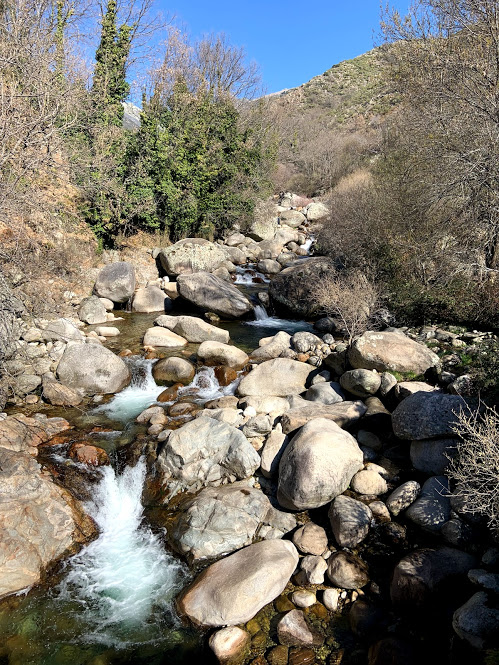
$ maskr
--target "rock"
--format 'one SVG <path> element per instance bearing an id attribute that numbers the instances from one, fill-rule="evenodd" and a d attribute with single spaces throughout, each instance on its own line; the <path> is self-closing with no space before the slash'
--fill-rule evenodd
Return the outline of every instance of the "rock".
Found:
<path id="1" fill-rule="evenodd" d="M 226 387 L 232 383 L 238 378 L 238 374 L 236 370 L 227 366 L 223 365 L 215 367 L 215 376 L 220 386 Z"/>
<path id="2" fill-rule="evenodd" d="M 309 555 L 302 558 L 300 563 L 301 565 L 301 569 L 297 576 L 297 580 L 301 584 L 307 585 L 314 584 L 323 584 L 325 573 L 327 569 L 327 562 L 320 556 Z"/>
<path id="3" fill-rule="evenodd" d="M 315 593 L 305 590 L 299 589 L 292 593 L 291 601 L 296 607 L 303 608 L 311 607 L 312 605 L 316 604 L 317 600 Z"/>
<path id="4" fill-rule="evenodd" d="M 453 617 L 452 624 L 455 631 L 460 638 L 466 641 L 473 647 L 482 651 L 491 647 L 497 647 L 498 643 L 499 627 L 499 610 L 496 604 L 484 591 L 476 593 L 462 606 L 455 611 Z"/>
<path id="5" fill-rule="evenodd" d="M 213 341 L 225 344 L 229 343 L 229 332 L 223 329 L 213 325 L 197 317 L 187 316 L 170 316 L 164 315 L 157 318 L 154 323 L 159 326 L 165 327 L 186 339 L 189 343 L 201 343 L 207 341 Z"/>
<path id="6" fill-rule="evenodd" d="M 260 466 L 262 474 L 267 478 L 271 478 L 277 476 L 280 461 L 283 453 L 289 441 L 287 436 L 280 431 L 273 430 L 268 436 L 261 453 L 261 462 Z"/>
<path id="7" fill-rule="evenodd" d="M 75 344 L 67 346 L 57 368 L 57 375 L 60 381 L 64 385 L 89 395 L 115 393 L 120 391 L 129 384 L 131 376 L 130 371 L 125 362 L 111 351 L 99 345 L 91 344 Z"/>
<path id="8" fill-rule="evenodd" d="M 212 341 L 204 341 L 199 347 L 197 353 L 198 358 L 206 365 L 224 365 L 236 369 L 240 369 L 248 363 L 249 359 L 246 353 L 234 346 Z"/>
<path id="9" fill-rule="evenodd" d="M 44 399 L 51 404 L 57 406 L 77 406 L 83 401 L 83 397 L 79 392 L 52 379 L 43 379 L 43 390 L 42 394 Z"/>
<path id="10" fill-rule="evenodd" d="M 410 449 L 410 458 L 414 468 L 430 475 L 443 475 L 448 467 L 451 458 L 455 456 L 457 452 L 458 439 L 449 439 L 426 439 L 411 442 Z"/>
<path id="11" fill-rule="evenodd" d="M 171 432 L 164 446 L 158 456 L 157 464 L 161 473 L 161 482 L 170 491 L 170 496 L 182 490 L 196 491 L 206 485 L 220 484 L 223 480 L 249 478 L 259 466 L 260 458 L 242 432 L 229 425 L 208 417 L 200 417 Z"/>
<path id="12" fill-rule="evenodd" d="M 204 570 L 181 595 L 177 602 L 177 608 L 180 614 L 186 616 L 195 624 L 206 626 L 230 626 L 244 623 L 253 618 L 262 607 L 271 602 L 281 594 L 290 578 L 298 563 L 298 555 L 295 547 L 290 541 L 278 540 L 269 540 L 251 545 L 213 564 Z"/>
<path id="13" fill-rule="evenodd" d="M 392 413 L 392 421 L 394 433 L 399 439 L 408 440 L 420 440 L 454 435 L 453 428 L 457 422 L 460 411 L 468 411 L 467 403 L 461 396 L 432 392 L 418 392 L 403 400 Z"/>
<path id="14" fill-rule="evenodd" d="M 144 288 L 138 289 L 134 296 L 132 304 L 132 311 L 147 313 L 162 311 L 170 311 L 172 308 L 172 301 L 165 293 L 162 289 L 155 285 L 151 285 Z"/>
<path id="15" fill-rule="evenodd" d="M 496 594 L 499 594 L 499 574 L 489 572 L 484 569 L 473 569 L 469 571 L 468 576 L 469 579 L 472 583 L 482 587 L 485 591 L 490 591 Z"/>
<path id="16" fill-rule="evenodd" d="M 398 515 L 412 504 L 416 500 L 420 493 L 421 489 L 420 484 L 415 481 L 408 481 L 398 487 L 390 494 L 386 500 L 386 505 L 392 515 L 397 516 Z"/>
<path id="17" fill-rule="evenodd" d="M 278 226 L 277 222 L 278 216 L 278 209 L 276 204 L 266 201 L 258 201 L 255 207 L 254 215 L 254 219 L 250 228 L 251 236 L 258 240 L 264 240 L 273 238 Z"/>
<path id="18" fill-rule="evenodd" d="M 35 456 L 37 453 L 36 448 L 41 444 L 46 442 L 55 435 L 70 428 L 69 422 L 62 418 L 45 418 L 41 419 L 28 417 L 21 413 L 20 413 L 0 419 L 0 448 L 10 450 L 16 452 L 29 452 Z"/>
<path id="19" fill-rule="evenodd" d="M 276 260 L 270 259 L 264 259 L 257 264 L 257 270 L 265 274 L 273 275 L 279 273 L 281 270 L 281 266 Z"/>
<path id="20" fill-rule="evenodd" d="M 328 405 L 339 403 L 345 400 L 345 396 L 339 383 L 335 382 L 322 382 L 311 386 L 305 393 L 305 399 L 310 401 Z"/>
<path id="21" fill-rule="evenodd" d="M 107 265 L 100 271 L 94 286 L 94 292 L 97 296 L 108 299 L 115 303 L 125 303 L 131 298 L 135 291 L 136 281 L 134 268 L 132 264 L 128 262 L 115 262 Z"/>
<path id="22" fill-rule="evenodd" d="M 182 358 L 173 356 L 159 360 L 153 367 L 152 373 L 155 380 L 158 381 L 181 383 L 185 385 L 189 384 L 193 379 L 195 375 L 195 369 L 193 364 Z"/>
<path id="23" fill-rule="evenodd" d="M 381 378 L 378 373 L 364 369 L 356 369 L 345 372 L 340 378 L 340 384 L 342 388 L 354 395 L 363 398 L 373 395 L 377 392 L 381 384 Z"/>
<path id="24" fill-rule="evenodd" d="M 348 358 L 353 368 L 374 369 L 380 372 L 392 371 L 403 372 L 413 372 L 417 374 L 424 374 L 430 367 L 438 367 L 440 362 L 438 356 L 425 346 L 411 339 L 400 332 L 367 332 L 354 340 L 348 352 Z"/>
<path id="25" fill-rule="evenodd" d="M 348 496 L 341 495 L 336 497 L 329 508 L 328 515 L 336 541 L 340 547 L 346 547 L 351 548 L 356 546 L 367 536 L 373 517 L 371 511 L 368 506 Z"/>
<path id="26" fill-rule="evenodd" d="M 41 385 L 42 381 L 38 375 L 30 374 L 22 374 L 19 376 L 14 378 L 9 381 L 11 390 L 15 395 L 23 397 L 34 391 Z"/>
<path id="27" fill-rule="evenodd" d="M 293 510 L 304 510 L 324 505 L 346 490 L 354 473 L 363 467 L 363 457 L 355 439 L 333 422 L 322 418 L 317 418 L 306 424 L 293 438 L 285 449 L 279 466 L 278 501 L 283 507 Z"/>
<path id="28" fill-rule="evenodd" d="M 330 213 L 329 208 L 324 204 L 320 202 L 314 202 L 309 204 L 306 208 L 306 215 L 309 222 L 314 221 L 318 221 L 327 217 Z"/>
<path id="29" fill-rule="evenodd" d="M 307 522 L 304 526 L 300 527 L 293 535 L 293 542 L 300 552 L 307 554 L 311 554 L 316 556 L 308 558 L 314 558 L 323 554 L 327 551 L 328 541 L 325 530 L 321 527 L 311 522 Z"/>
<path id="30" fill-rule="evenodd" d="M 447 588 L 458 583 L 474 565 L 476 561 L 475 557 L 459 550 L 447 547 L 429 548 L 415 550 L 403 558 L 395 567 L 390 588 L 391 602 L 398 608 L 404 608 L 417 610 L 433 602 L 438 595 L 445 594 L 444 585 Z"/>
<path id="31" fill-rule="evenodd" d="M 254 408 L 256 413 L 265 413 L 272 414 L 277 417 L 281 415 L 290 408 L 289 402 L 286 398 L 269 395 L 252 395 L 240 399 L 239 402 L 242 408 L 250 407 Z"/>
<path id="32" fill-rule="evenodd" d="M 221 665 L 230 665 L 241 660 L 245 653 L 249 648 L 251 639 L 250 634 L 236 626 L 229 626 L 214 633 L 209 640 L 209 645 Z"/>
<path id="33" fill-rule="evenodd" d="M 420 392 L 434 392 L 439 390 L 431 385 L 425 382 L 419 381 L 404 381 L 397 384 L 395 388 L 395 394 L 396 398 L 400 401 L 406 398 L 415 393 Z"/>
<path id="34" fill-rule="evenodd" d="M 237 482 L 220 488 L 205 488 L 193 499 L 183 506 L 182 511 L 169 529 L 174 547 L 191 562 L 220 557 L 250 544 L 256 540 L 280 538 L 296 527 L 296 520 L 292 515 L 276 510 L 261 490 L 249 487 L 246 482 Z"/>
<path id="35" fill-rule="evenodd" d="M 61 341 L 65 342 L 74 341 L 83 341 L 84 337 L 81 331 L 68 319 L 60 318 L 60 319 L 49 321 L 42 333 L 43 341 Z"/>
<path id="36" fill-rule="evenodd" d="M 383 448 L 383 444 L 378 436 L 372 432 L 364 430 L 359 430 L 357 434 L 357 438 L 359 445 L 361 445 L 370 448 L 375 451 L 379 451 Z"/>
<path id="37" fill-rule="evenodd" d="M 386 637 L 370 646 L 368 654 L 368 665 L 420 665 L 423 659 L 427 657 L 427 651 L 423 654 L 417 644 L 410 643 L 395 637 Z"/>
<path id="38" fill-rule="evenodd" d="M 335 552 L 329 557 L 327 575 L 333 585 L 345 589 L 359 589 L 366 585 L 369 581 L 368 569 L 366 564 L 357 556 L 349 552 L 342 551 L 340 552 Z"/>
<path id="39" fill-rule="evenodd" d="M 426 481 L 422 487 L 420 495 L 409 507 L 405 512 L 405 516 L 425 531 L 434 532 L 439 532 L 444 523 L 449 520 L 451 508 L 450 503 L 450 493 L 448 483 L 448 479 L 444 476 L 434 476 Z"/>
<path id="40" fill-rule="evenodd" d="M 309 406 L 292 408 L 283 414 L 281 421 L 283 432 L 287 434 L 293 432 L 297 429 L 318 418 L 329 420 L 335 423 L 341 427 L 346 427 L 351 425 L 361 418 L 366 413 L 366 406 L 360 401 L 353 402 L 342 402 L 329 405 L 325 405 L 321 403 L 313 403 Z"/>
<path id="41" fill-rule="evenodd" d="M 305 391 L 305 384 L 310 374 L 314 369 L 309 365 L 293 360 L 285 358 L 277 358 L 275 359 L 263 362 L 242 379 L 238 387 L 237 391 L 239 395 L 243 396 L 258 395 L 256 396 L 269 395 L 284 397 L 291 394 L 298 394 Z"/>
<path id="42" fill-rule="evenodd" d="M 324 640 L 317 632 L 309 627 L 307 623 L 303 612 L 295 609 L 287 613 L 277 624 L 277 634 L 279 642 L 286 646 L 319 646 Z"/>
<path id="43" fill-rule="evenodd" d="M 42 474 L 39 465 L 31 455 L 0 447 L 0 521 L 2 525 L 2 545 L 0 549 L 0 597 L 26 590 L 39 582 L 43 569 L 56 559 L 67 553 L 79 542 L 83 542 L 89 534 L 89 524 L 85 520 L 75 501 L 67 491 L 54 484 L 49 476 Z M 22 447 L 28 447 L 26 441 Z"/>
<path id="44" fill-rule="evenodd" d="M 359 598 L 352 605 L 348 616 L 351 630 L 356 635 L 365 641 L 370 641 L 378 636 L 378 634 L 387 628 L 389 620 L 385 611 L 363 598 Z"/>
<path id="45" fill-rule="evenodd" d="M 304 214 L 296 210 L 285 210 L 280 215 L 280 220 L 284 223 L 292 228 L 297 228 L 302 225 L 306 222 L 306 218 Z"/>
<path id="46" fill-rule="evenodd" d="M 178 348 L 187 345 L 187 340 L 167 329 L 155 326 L 146 330 L 143 340 L 143 345 L 146 346 L 168 348 Z"/>
<path id="47" fill-rule="evenodd" d="M 101 448 L 82 442 L 78 442 L 73 444 L 72 444 L 69 450 L 69 456 L 74 460 L 82 464 L 90 466 L 97 466 L 108 465 L 110 461 L 106 451 Z"/>
<path id="48" fill-rule="evenodd" d="M 336 612 L 338 608 L 341 593 L 341 589 L 326 588 L 323 593 L 323 603 L 326 608 L 331 611 Z"/>
<path id="49" fill-rule="evenodd" d="M 229 247 L 234 247 L 238 245 L 243 244 L 245 241 L 245 237 L 242 233 L 236 232 L 234 232 L 229 235 L 225 240 L 225 245 Z"/>
<path id="50" fill-rule="evenodd" d="M 175 277 L 181 275 L 202 272 L 210 272 L 222 266 L 227 259 L 226 253 L 220 245 L 213 243 L 201 238 L 186 238 L 169 247 L 162 249 L 158 256 L 162 266 L 169 277 Z"/>
<path id="51" fill-rule="evenodd" d="M 114 308 L 114 304 L 110 299 L 106 298 L 99 298 L 99 300 L 104 306 L 107 312 L 111 312 Z"/>
<path id="52" fill-rule="evenodd" d="M 247 438 L 258 437 L 263 437 L 269 434 L 272 430 L 272 423 L 270 417 L 264 414 L 260 414 L 252 417 L 246 422 L 242 429 L 243 433 Z"/>
<path id="53" fill-rule="evenodd" d="M 370 469 L 360 470 L 352 479 L 351 484 L 351 489 L 355 492 L 362 495 L 380 495 L 386 493 L 388 489 L 386 481 L 378 472 Z"/>
<path id="54" fill-rule="evenodd" d="M 90 296 L 82 301 L 78 310 L 78 317 L 84 322 L 91 325 L 105 323 L 107 320 L 107 309 L 100 299 L 96 296 Z"/>
<path id="55" fill-rule="evenodd" d="M 206 312 L 212 312 L 222 317 L 232 319 L 241 317 L 254 309 L 251 303 L 235 286 L 207 272 L 200 272 L 190 275 L 181 275 L 177 281 L 179 293 L 182 297 Z"/>
<path id="56" fill-rule="evenodd" d="M 391 519 L 390 513 L 387 507 L 384 502 L 377 500 L 379 501 L 373 501 L 369 503 L 369 507 L 371 511 L 376 522 L 389 522 Z"/>
<path id="57" fill-rule="evenodd" d="M 379 391 L 381 397 L 386 397 L 390 393 L 393 388 L 397 386 L 397 380 L 395 376 L 389 372 L 383 372 L 381 375 L 381 383 Z"/>
<path id="58" fill-rule="evenodd" d="M 252 352 L 250 356 L 252 360 L 260 361 L 261 360 L 267 360 L 277 358 L 286 350 L 290 348 L 290 344 L 291 336 L 284 331 L 280 331 L 267 343 L 261 346 Z"/>
<path id="59" fill-rule="evenodd" d="M 97 328 L 96 327 L 96 332 L 99 336 L 106 337 L 115 337 L 119 335 L 120 334 L 120 330 L 118 328 L 110 326 L 101 326 Z"/>
<path id="60" fill-rule="evenodd" d="M 317 312 L 317 306 L 314 299 L 313 292 L 315 283 L 325 278 L 334 267 L 329 259 L 321 257 L 309 259 L 305 262 L 301 262 L 284 269 L 272 279 L 269 289 L 269 294 L 273 304 L 287 312 L 300 317 L 307 317 L 314 316 Z"/>

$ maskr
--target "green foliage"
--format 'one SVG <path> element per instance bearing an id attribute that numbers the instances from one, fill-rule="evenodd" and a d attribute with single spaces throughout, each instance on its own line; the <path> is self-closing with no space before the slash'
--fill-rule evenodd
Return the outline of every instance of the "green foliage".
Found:
<path id="1" fill-rule="evenodd" d="M 472 376 L 475 387 L 486 402 L 493 406 L 499 406 L 499 343 L 496 339 L 481 343 L 479 352 L 473 358 L 473 363 Z"/>

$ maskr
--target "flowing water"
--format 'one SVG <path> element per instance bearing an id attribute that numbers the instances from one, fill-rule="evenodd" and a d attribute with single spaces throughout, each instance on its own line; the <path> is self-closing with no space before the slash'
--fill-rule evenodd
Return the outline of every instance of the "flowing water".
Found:
<path id="1" fill-rule="evenodd" d="M 311 325 L 302 320 L 297 320 L 283 319 L 268 315 L 267 311 L 263 305 L 255 305 L 254 309 L 255 313 L 255 320 L 245 322 L 245 326 L 252 326 L 262 328 L 274 329 L 274 332 L 268 334 L 275 334 L 275 329 L 282 330 L 292 334 L 298 331 L 309 331 L 313 330 Z"/>

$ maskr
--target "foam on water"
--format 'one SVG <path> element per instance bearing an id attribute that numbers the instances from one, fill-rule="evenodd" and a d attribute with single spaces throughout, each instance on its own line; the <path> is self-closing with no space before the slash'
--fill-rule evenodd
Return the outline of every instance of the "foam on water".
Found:
<path id="1" fill-rule="evenodd" d="M 160 623 L 166 614 L 171 614 L 171 600 L 186 580 L 184 567 L 165 551 L 159 538 L 148 528 L 142 525 L 143 509 L 141 498 L 146 469 L 145 461 L 141 459 L 135 467 L 127 467 L 120 476 L 110 467 L 103 467 L 102 479 L 96 488 L 93 501 L 86 505 L 86 510 L 95 521 L 100 531 L 99 537 L 84 548 L 69 561 L 67 574 L 59 586 L 59 599 L 76 605 L 75 610 L 82 614 L 82 620 L 86 625 L 86 641 L 97 642 L 122 646 L 127 635 L 137 626 L 147 636 L 147 629 L 143 626 L 155 612 Z"/>
<path id="2" fill-rule="evenodd" d="M 257 271 L 254 267 L 244 268 L 238 266 L 236 269 L 236 278 L 234 282 L 237 285 L 254 285 L 258 282 L 255 282 L 256 278 L 262 282 L 268 283 L 270 280 L 262 273 Z M 253 264 L 247 264 L 250 266 Z"/>
<path id="3" fill-rule="evenodd" d="M 224 396 L 230 395 L 234 395 L 236 389 L 240 381 L 239 377 L 226 387 L 220 385 L 215 375 L 214 367 L 202 367 L 196 374 L 193 380 L 189 385 L 179 389 L 178 394 L 180 396 L 187 394 L 193 394 L 197 400 L 204 402 Z"/>

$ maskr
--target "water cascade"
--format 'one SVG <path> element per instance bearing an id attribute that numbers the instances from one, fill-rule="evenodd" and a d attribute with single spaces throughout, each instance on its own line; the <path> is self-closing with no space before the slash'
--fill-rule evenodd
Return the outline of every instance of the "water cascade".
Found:
<path id="1" fill-rule="evenodd" d="M 224 387 L 220 385 L 215 375 L 214 367 L 202 367 L 197 372 L 193 380 L 189 385 L 179 389 L 178 396 L 194 394 L 196 400 L 203 403 L 210 400 L 229 395 L 234 395 L 236 388 L 240 381 L 239 377 L 229 385 Z"/>
<path id="2" fill-rule="evenodd" d="M 259 326 L 269 328 L 275 328 L 286 331 L 289 333 L 306 330 L 311 330 L 313 326 L 303 321 L 282 319 L 268 315 L 267 311 L 263 305 L 254 305 L 255 320 L 246 322 L 245 325 L 254 326 Z"/>
<path id="3" fill-rule="evenodd" d="M 259 272 L 255 269 L 254 264 L 248 264 L 248 266 L 243 268 L 238 266 L 236 269 L 236 278 L 234 282 L 237 285 L 242 285 L 253 286 L 258 283 L 267 283 L 270 281 L 263 273 Z"/>

